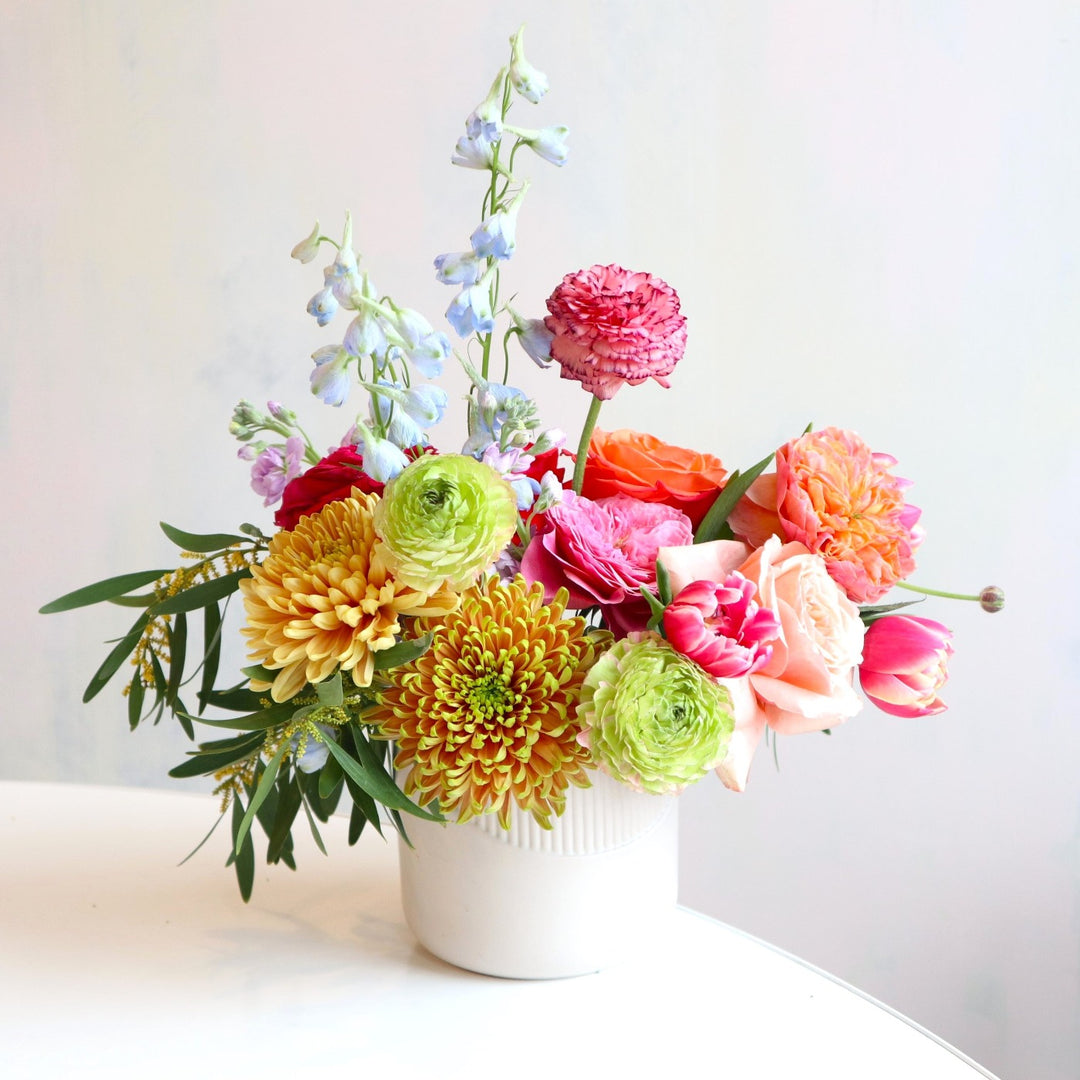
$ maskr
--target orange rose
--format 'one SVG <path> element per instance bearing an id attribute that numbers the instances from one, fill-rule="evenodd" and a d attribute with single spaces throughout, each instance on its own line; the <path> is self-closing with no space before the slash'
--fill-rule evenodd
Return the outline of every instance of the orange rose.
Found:
<path id="1" fill-rule="evenodd" d="M 720 460 L 714 456 L 668 444 L 651 435 L 623 429 L 607 433 L 598 429 L 593 432 L 589 445 L 582 494 L 593 500 L 617 494 L 627 494 L 643 501 L 666 504 L 685 513 L 696 528 L 722 488 L 727 474 Z"/>

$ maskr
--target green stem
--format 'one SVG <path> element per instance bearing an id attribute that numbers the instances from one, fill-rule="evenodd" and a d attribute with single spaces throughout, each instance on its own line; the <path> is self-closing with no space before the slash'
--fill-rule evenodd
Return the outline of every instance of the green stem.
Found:
<path id="1" fill-rule="evenodd" d="M 981 599 L 980 595 L 962 594 L 938 590 L 916 586 L 902 581 L 893 583 L 898 587 L 922 594 L 944 598 L 979 602 Z"/>
<path id="2" fill-rule="evenodd" d="M 579 443 L 573 478 L 573 489 L 576 494 L 581 495 L 588 447 L 591 437 L 597 421 L 603 400 L 594 395 L 585 421 Z"/>

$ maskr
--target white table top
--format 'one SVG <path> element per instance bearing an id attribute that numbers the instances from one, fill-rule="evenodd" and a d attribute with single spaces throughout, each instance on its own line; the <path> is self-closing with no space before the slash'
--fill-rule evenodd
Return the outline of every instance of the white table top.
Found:
<path id="1" fill-rule="evenodd" d="M 0 782 L 0 1076 L 15 1077 L 240 1076 L 317 1075 L 322 1068 L 360 1077 L 381 1066 L 389 1077 L 574 1077 L 594 1074 L 720 1076 L 846 1080 L 970 1080 L 991 1075 L 903 1018 L 837 981 L 725 925 L 680 908 L 631 965 L 575 979 L 540 982 L 507 981 L 462 972 L 430 956 L 413 941 L 400 912 L 395 847 L 372 834 L 348 849 L 345 818 L 320 828 L 331 857 L 318 853 L 301 819 L 294 831 L 298 869 L 257 867 L 253 901 L 241 903 L 232 871 L 223 869 L 229 841 L 226 822 L 189 863 L 176 867 L 216 819 L 216 800 L 207 796 L 132 789 Z"/>

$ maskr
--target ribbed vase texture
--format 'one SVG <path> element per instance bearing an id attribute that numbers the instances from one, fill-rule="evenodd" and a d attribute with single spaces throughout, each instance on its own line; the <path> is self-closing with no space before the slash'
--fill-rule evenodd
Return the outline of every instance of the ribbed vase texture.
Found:
<path id="1" fill-rule="evenodd" d="M 438 957 L 471 971 L 511 978 L 556 978 L 593 972 L 615 964 L 643 947 L 643 936 L 673 911 L 677 890 L 677 799 L 639 793 L 594 771 L 592 788 L 569 790 L 566 809 L 547 831 L 530 816 L 515 809 L 509 831 L 501 828 L 493 814 L 463 824 L 436 825 L 411 818 L 405 822 L 413 846 L 399 845 L 403 905 L 407 922 L 421 944 Z"/>

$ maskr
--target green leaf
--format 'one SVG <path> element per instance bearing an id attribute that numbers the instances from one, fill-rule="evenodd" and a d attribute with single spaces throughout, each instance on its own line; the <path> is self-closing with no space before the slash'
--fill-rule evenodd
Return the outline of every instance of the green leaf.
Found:
<path id="1" fill-rule="evenodd" d="M 205 708 L 207 694 L 212 693 L 220 662 L 222 621 L 220 609 L 216 603 L 210 603 L 204 609 L 203 641 L 204 649 L 199 696 L 200 712 Z"/>
<path id="2" fill-rule="evenodd" d="M 351 811 L 348 834 L 348 842 L 349 846 L 354 846 L 362 834 L 368 818 L 358 805 L 354 804 Z"/>
<path id="3" fill-rule="evenodd" d="M 141 710 L 145 695 L 145 689 L 138 671 L 133 677 L 128 696 L 128 718 L 130 730 L 134 730 L 138 725 L 141 718 Z"/>
<path id="4" fill-rule="evenodd" d="M 318 848 L 324 855 L 328 854 L 306 799 L 302 798 L 302 802 L 312 835 Z"/>
<path id="5" fill-rule="evenodd" d="M 207 726 L 230 730 L 253 731 L 262 731 L 291 719 L 298 710 L 292 702 L 285 702 L 243 716 L 217 719 L 186 713 L 188 719 Z"/>
<path id="6" fill-rule="evenodd" d="M 388 649 L 374 653 L 374 670 L 378 671 L 385 670 L 413 662 L 425 653 L 430 647 L 433 635 L 429 632 L 417 638 L 399 642 Z"/>
<path id="7" fill-rule="evenodd" d="M 339 669 L 332 677 L 317 684 L 316 691 L 320 705 L 332 707 L 341 707 L 344 701 L 341 673 Z"/>
<path id="8" fill-rule="evenodd" d="M 130 573 L 106 579 L 66 594 L 40 608 L 38 613 L 45 614 L 56 613 L 112 599 L 156 580 L 169 573 L 169 570 L 154 570 Z"/>
<path id="9" fill-rule="evenodd" d="M 174 703 L 182 681 L 184 665 L 186 658 L 187 626 L 186 615 L 182 612 L 177 614 L 171 625 L 167 627 L 167 638 L 169 646 L 169 677 L 166 689 L 166 703 L 170 705 Z"/>
<path id="10" fill-rule="evenodd" d="M 330 753 L 338 762 L 347 776 L 352 778 L 356 784 L 378 802 L 387 807 L 392 807 L 431 821 L 442 821 L 441 815 L 434 814 L 418 806 L 405 796 L 377 759 L 365 739 L 360 735 L 356 740 L 356 748 L 361 761 L 354 760 L 335 740 L 327 739 L 326 744 Z"/>
<path id="11" fill-rule="evenodd" d="M 238 526 L 239 531 L 247 536 L 257 539 L 266 540 L 267 538 L 260 528 L 250 523 L 245 523 Z"/>
<path id="12" fill-rule="evenodd" d="M 344 774 L 340 764 L 332 757 L 327 759 L 318 775 L 318 792 L 321 799 L 328 799 L 333 791 L 341 784 Z"/>
<path id="13" fill-rule="evenodd" d="M 224 813 L 221 813 L 201 842 L 177 865 L 182 866 L 194 856 L 208 840 L 224 819 Z"/>
<path id="14" fill-rule="evenodd" d="M 241 669 L 241 672 L 251 680 L 273 683 L 278 673 L 278 670 L 269 669 L 265 668 L 260 665 L 252 665 Z"/>
<path id="15" fill-rule="evenodd" d="M 186 532 L 164 522 L 159 522 L 161 529 L 170 540 L 183 550 L 201 554 L 211 552 L 216 552 L 230 547 L 235 544 L 245 541 L 245 536 L 221 533 L 215 534 L 196 534 Z"/>
<path id="16" fill-rule="evenodd" d="M 770 453 L 745 473 L 735 470 L 701 522 L 694 537 L 694 543 L 703 543 L 730 536 L 730 530 L 725 530 L 728 517 L 740 498 L 744 495 L 755 479 L 765 470 L 775 457 L 775 453 Z"/>
<path id="17" fill-rule="evenodd" d="M 249 834 L 241 845 L 235 844 L 229 861 L 234 863 L 240 893 L 245 903 L 249 901 L 252 892 L 254 875 L 254 847 Z M 233 797 L 232 830 L 235 839 L 244 817 L 242 805 L 238 797 Z"/>
<path id="18" fill-rule="evenodd" d="M 83 703 L 88 702 L 99 693 L 137 646 L 150 619 L 149 614 L 144 612 L 131 628 L 126 636 L 116 644 L 89 682 L 83 694 Z"/>
<path id="19" fill-rule="evenodd" d="M 868 606 L 861 606 L 859 610 L 860 618 L 867 627 L 874 621 L 891 612 L 914 605 L 924 603 L 925 597 L 916 599 L 888 604 Z"/>
<path id="20" fill-rule="evenodd" d="M 182 703 L 178 698 L 173 706 L 173 714 L 179 723 L 189 740 L 194 741 L 195 736 L 193 727 L 190 719 Z"/>
<path id="21" fill-rule="evenodd" d="M 671 603 L 672 597 L 672 592 L 669 573 L 666 567 L 657 559 L 655 566 L 657 582 L 657 591 L 661 604 L 666 606 Z"/>
<path id="22" fill-rule="evenodd" d="M 109 598 L 107 602 L 114 605 L 128 607 L 138 607 L 145 608 L 150 606 L 157 598 L 155 593 L 142 593 L 129 596 L 121 596 Z"/>
<path id="23" fill-rule="evenodd" d="M 640 592 L 650 606 L 651 616 L 648 622 L 648 629 L 654 630 L 661 625 L 666 605 L 659 599 L 644 585 L 641 585 Z M 657 567 L 661 566 L 658 560 Z"/>
<path id="24" fill-rule="evenodd" d="M 277 811 L 272 828 L 268 830 L 269 840 L 267 851 L 267 862 L 272 863 L 278 862 L 286 852 L 291 852 L 291 830 L 302 801 L 302 795 L 294 776 L 286 779 L 279 777 Z"/>
<path id="25" fill-rule="evenodd" d="M 154 617 L 199 609 L 236 591 L 240 580 L 251 576 L 250 570 L 243 569 L 226 575 L 200 583 L 182 591 L 154 605 L 149 611 Z"/>
<path id="26" fill-rule="evenodd" d="M 235 837 L 234 850 L 239 858 L 241 843 L 248 835 L 256 812 L 272 791 L 282 761 L 289 746 L 289 741 L 283 741 L 279 748 L 267 764 L 248 806 Z"/>
<path id="27" fill-rule="evenodd" d="M 199 693 L 200 706 L 212 706 L 231 711 L 247 712 L 255 710 L 266 695 L 265 692 L 257 693 L 242 685 L 222 690 L 213 690 Z"/>
<path id="28" fill-rule="evenodd" d="M 184 778 L 209 774 L 249 757 L 263 745 L 264 735 L 260 732 L 256 732 L 222 743 L 204 744 L 186 760 L 169 771 L 168 775 L 175 778 Z"/>

